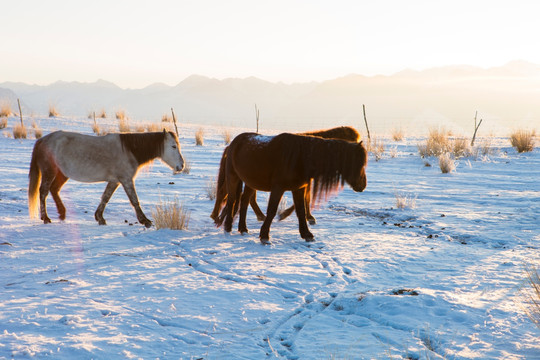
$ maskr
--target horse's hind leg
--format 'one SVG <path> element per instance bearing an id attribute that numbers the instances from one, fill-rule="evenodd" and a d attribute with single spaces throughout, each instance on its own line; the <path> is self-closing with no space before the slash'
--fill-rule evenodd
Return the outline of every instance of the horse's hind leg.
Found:
<path id="1" fill-rule="evenodd" d="M 53 183 L 55 176 L 56 170 L 49 168 L 45 169 L 42 169 L 42 177 L 41 184 L 39 189 L 40 205 L 41 220 L 46 224 L 52 222 L 48 216 L 46 206 L 46 199 L 48 195 L 51 188 L 51 184 Z"/>
<path id="2" fill-rule="evenodd" d="M 246 185 L 243 192 L 240 203 L 240 211 L 239 226 L 238 228 L 239 232 L 243 234 L 248 233 L 246 222 L 247 209 L 251 199 L 253 198 L 255 191 L 251 188 Z"/>
<path id="3" fill-rule="evenodd" d="M 98 220 L 99 225 L 106 225 L 106 221 L 103 217 L 103 213 L 106 205 L 115 191 L 118 187 L 120 183 L 114 182 L 109 182 L 107 185 L 105 190 L 103 194 L 102 193 L 101 201 L 95 213 L 95 218 L 97 222 Z"/>
<path id="4" fill-rule="evenodd" d="M 51 195 L 55 202 L 59 216 L 60 220 L 64 220 L 66 216 L 66 209 L 59 195 L 59 191 L 68 179 L 62 172 L 58 171 L 51 185 L 50 190 Z"/>
<path id="5" fill-rule="evenodd" d="M 298 218 L 299 226 L 299 230 L 301 237 L 307 241 L 313 241 L 314 235 L 309 231 L 306 220 L 305 203 L 305 199 L 306 187 L 296 190 L 292 191 L 296 212 Z"/>
<path id="6" fill-rule="evenodd" d="M 309 183 L 306 188 L 305 193 L 305 206 L 306 218 L 311 226 L 316 224 L 316 220 L 312 214 L 311 213 L 311 184 Z"/>
<path id="7" fill-rule="evenodd" d="M 261 210 L 256 200 L 256 191 L 254 190 L 252 195 L 249 201 L 251 206 L 257 217 L 257 220 L 260 221 L 264 221 L 266 217 L 264 213 Z"/>

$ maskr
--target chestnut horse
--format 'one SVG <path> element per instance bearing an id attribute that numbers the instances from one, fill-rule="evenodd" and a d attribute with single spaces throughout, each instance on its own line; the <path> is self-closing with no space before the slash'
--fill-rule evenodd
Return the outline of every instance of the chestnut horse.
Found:
<path id="1" fill-rule="evenodd" d="M 227 154 L 228 146 L 223 151 L 217 183 L 215 206 L 210 216 L 217 225 L 223 221 L 225 214 L 225 209 L 219 216 L 219 213 L 226 201 L 226 194 L 224 174 L 225 167 L 224 165 Z M 298 133 L 298 135 L 313 136 L 330 139 L 341 139 L 357 143 L 360 139 L 360 134 L 354 128 L 347 126 L 341 126 L 329 129 L 314 131 L 312 132 Z M 306 190 L 305 204 L 306 217 L 310 224 L 315 224 L 316 220 L 311 213 L 311 187 L 309 183 Z M 258 205 L 256 199 L 256 192 L 255 190 L 250 200 L 250 204 L 259 221 L 264 221 L 265 216 Z M 278 215 L 280 221 L 289 216 L 294 210 L 294 204 Z"/>
<path id="2" fill-rule="evenodd" d="M 227 193 L 227 201 L 224 228 L 226 232 L 231 232 L 235 206 L 240 203 L 239 231 L 245 234 L 248 230 L 246 224 L 246 214 L 249 201 L 255 190 L 270 191 L 270 196 L 265 220 L 261 228 L 259 237 L 263 244 L 269 243 L 269 232 L 271 223 L 276 214 L 279 203 L 284 192 L 291 190 L 299 223 L 300 236 L 307 241 L 313 241 L 313 235 L 307 227 L 305 209 L 305 195 L 308 184 L 313 181 L 313 195 L 318 199 L 346 182 L 357 192 L 363 191 L 367 183 L 365 169 L 367 162 L 367 152 L 362 143 L 353 143 L 342 140 L 329 139 L 285 133 L 275 136 L 263 136 L 253 133 L 244 133 L 237 136 L 229 146 L 225 160 L 225 181 Z M 242 184 L 246 185 L 242 193 Z"/>
<path id="3" fill-rule="evenodd" d="M 121 183 L 135 211 L 138 221 L 147 227 L 151 226 L 152 222 L 145 216 L 140 207 L 133 180 L 141 166 L 157 158 L 162 160 L 177 173 L 181 172 L 184 167 L 184 160 L 180 152 L 180 146 L 175 133 L 165 131 L 161 132 L 134 134 L 129 133 L 113 134 L 98 137 L 69 132 L 57 131 L 37 140 L 33 149 L 29 175 L 29 187 L 28 191 L 30 216 L 34 218 L 38 216 L 38 186 L 41 218 L 44 223 L 50 223 L 46 208 L 46 199 L 50 191 L 55 203 L 61 220 L 65 220 L 66 210 L 59 196 L 60 189 L 69 178 L 83 182 L 108 182 L 94 217 L 101 226 L 106 224 L 103 214 L 106 204 Z"/>

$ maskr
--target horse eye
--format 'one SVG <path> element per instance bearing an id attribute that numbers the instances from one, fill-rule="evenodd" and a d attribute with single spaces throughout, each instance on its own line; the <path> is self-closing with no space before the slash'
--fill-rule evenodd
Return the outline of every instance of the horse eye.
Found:
<path id="1" fill-rule="evenodd" d="M 175 149 L 177 148 L 176 145 L 173 145 L 172 148 Z"/>

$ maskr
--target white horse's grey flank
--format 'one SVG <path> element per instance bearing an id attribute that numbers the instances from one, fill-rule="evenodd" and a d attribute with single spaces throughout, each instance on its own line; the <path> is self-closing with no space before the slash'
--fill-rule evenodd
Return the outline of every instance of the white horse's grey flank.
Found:
<path id="1" fill-rule="evenodd" d="M 103 214 L 106 204 L 121 183 L 136 213 L 139 222 L 147 227 L 151 226 L 152 222 L 142 212 L 135 189 L 134 180 L 140 167 L 156 158 L 160 158 L 165 163 L 177 174 L 184 169 L 184 160 L 181 154 L 178 140 L 175 134 L 164 130 L 163 132 L 147 133 L 108 134 L 100 137 L 61 131 L 54 132 L 36 141 L 33 151 L 30 165 L 28 194 L 30 216 L 34 218 L 38 217 L 38 186 L 41 219 L 45 223 L 50 223 L 46 208 L 46 198 L 50 192 L 56 204 L 60 219 L 65 219 L 66 210 L 59 196 L 60 189 L 69 178 L 82 182 L 108 182 L 95 214 L 95 218 L 101 226 L 106 224 Z"/>

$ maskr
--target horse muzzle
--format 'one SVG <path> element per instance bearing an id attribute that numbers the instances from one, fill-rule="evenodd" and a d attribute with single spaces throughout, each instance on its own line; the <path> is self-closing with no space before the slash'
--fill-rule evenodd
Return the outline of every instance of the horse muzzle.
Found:
<path id="1" fill-rule="evenodd" d="M 173 169 L 173 174 L 177 174 L 181 173 L 184 169 L 184 165 L 180 166 L 176 166 L 174 170 Z"/>

